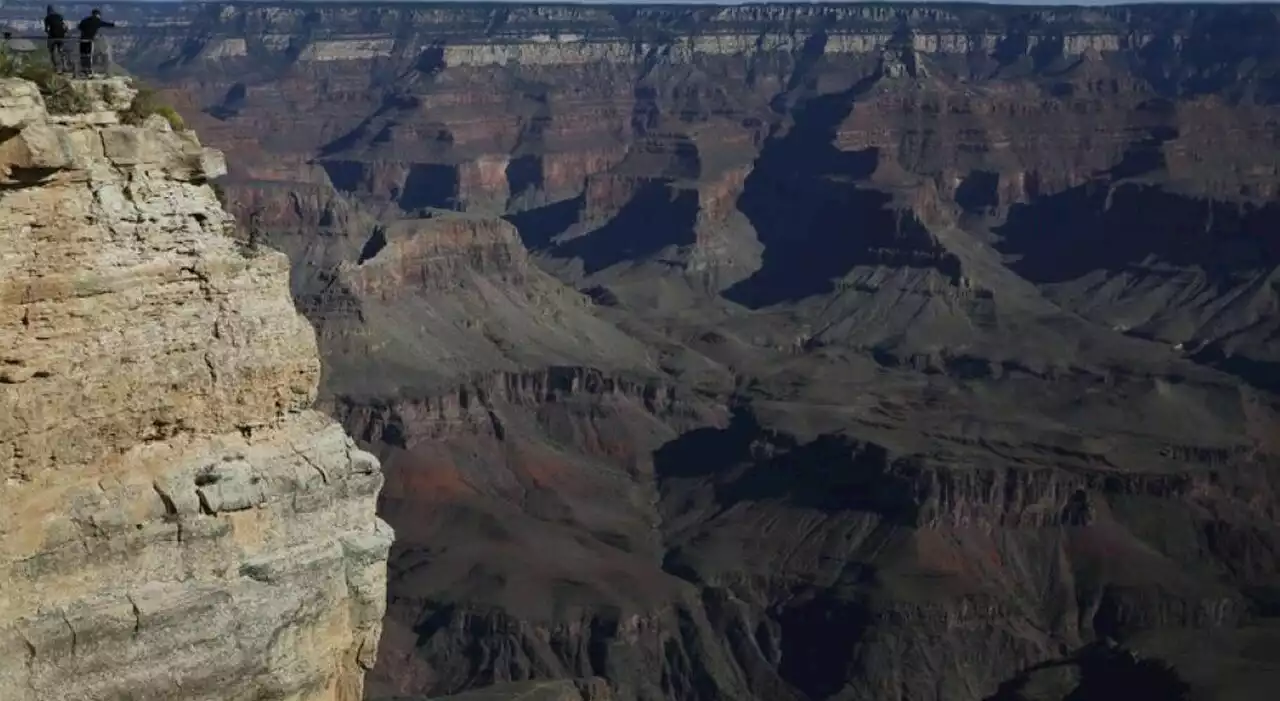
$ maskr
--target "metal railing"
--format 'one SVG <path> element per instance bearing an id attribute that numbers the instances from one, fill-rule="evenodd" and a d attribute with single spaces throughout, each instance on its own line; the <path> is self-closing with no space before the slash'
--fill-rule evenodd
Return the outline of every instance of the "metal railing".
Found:
<path id="1" fill-rule="evenodd" d="M 55 72 L 73 77 L 84 78 L 96 76 L 109 76 L 116 72 L 111 53 L 110 40 L 102 36 L 87 41 L 74 37 L 62 39 L 50 39 L 44 36 L 16 35 L 6 32 L 0 42 L 0 52 L 18 65 L 51 65 Z"/>

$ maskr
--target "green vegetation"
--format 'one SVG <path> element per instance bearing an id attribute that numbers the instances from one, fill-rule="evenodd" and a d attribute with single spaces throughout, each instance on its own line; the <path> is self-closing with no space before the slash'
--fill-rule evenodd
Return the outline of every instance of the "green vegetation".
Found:
<path id="1" fill-rule="evenodd" d="M 53 114 L 77 114 L 93 110 L 93 101 L 82 86 L 74 85 L 69 77 L 54 70 L 47 53 L 39 51 L 15 53 L 0 49 L 0 77 L 21 78 L 35 83 L 43 95 L 48 111 Z M 142 84 L 136 79 L 131 79 L 138 90 L 127 109 L 119 115 L 124 124 L 139 125 L 153 114 L 165 118 L 176 132 L 186 130 L 185 121 L 175 109 L 163 101 L 155 90 Z M 114 102 L 114 89 L 110 83 L 100 85 L 102 100 L 109 104 Z"/>
<path id="2" fill-rule="evenodd" d="M 111 105 L 116 103 L 116 94 L 115 87 L 109 83 L 101 85 L 100 95 L 104 103 Z"/>
<path id="3" fill-rule="evenodd" d="M 161 101 L 155 90 L 135 83 L 138 87 L 138 91 L 127 110 L 121 113 L 121 121 L 126 124 L 139 125 L 152 115 L 158 115 L 166 119 L 175 131 L 182 131 L 186 129 L 185 121 L 175 109 Z"/>
<path id="4" fill-rule="evenodd" d="M 261 222 L 260 211 L 255 211 L 250 215 L 248 224 L 246 228 L 246 237 L 243 246 L 244 251 L 248 257 L 255 257 L 260 253 L 263 235 L 262 231 Z"/>
<path id="5" fill-rule="evenodd" d="M 263 236 L 256 215 L 251 215 L 250 221 L 243 227 L 239 223 L 233 224 L 228 234 L 235 241 L 239 254 L 246 258 L 255 258 L 263 251 L 262 240 Z"/>
<path id="6" fill-rule="evenodd" d="M 46 55 L 42 54 L 28 57 L 18 57 L 5 52 L 0 52 L 0 77 L 19 78 L 33 82 L 37 85 L 44 99 L 46 107 L 51 114 L 76 114 L 88 112 L 92 109 L 92 102 L 86 95 L 75 87 L 68 78 L 55 72 Z"/>
<path id="7" fill-rule="evenodd" d="M 258 257 L 263 250 L 258 236 L 253 232 L 249 232 L 248 238 L 235 238 L 237 252 L 244 258 L 252 259 Z"/>
<path id="8" fill-rule="evenodd" d="M 224 209 L 228 209 L 228 202 L 225 189 L 221 183 L 213 182 L 210 185 L 220 206 Z"/>

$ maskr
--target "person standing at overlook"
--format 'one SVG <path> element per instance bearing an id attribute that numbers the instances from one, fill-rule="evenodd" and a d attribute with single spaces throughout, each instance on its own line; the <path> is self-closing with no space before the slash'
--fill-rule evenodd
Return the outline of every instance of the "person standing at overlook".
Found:
<path id="1" fill-rule="evenodd" d="M 78 25 L 80 36 L 80 60 L 81 72 L 86 76 L 93 74 L 92 65 L 92 58 L 95 40 L 100 29 L 104 27 L 113 28 L 116 24 L 102 19 L 100 9 L 95 8 L 88 17 L 83 18 Z"/>
<path id="2" fill-rule="evenodd" d="M 56 11 L 53 5 L 49 5 L 43 22 L 51 64 L 56 72 L 69 71 L 71 67 L 66 52 L 65 41 L 68 29 L 64 17 Z"/>

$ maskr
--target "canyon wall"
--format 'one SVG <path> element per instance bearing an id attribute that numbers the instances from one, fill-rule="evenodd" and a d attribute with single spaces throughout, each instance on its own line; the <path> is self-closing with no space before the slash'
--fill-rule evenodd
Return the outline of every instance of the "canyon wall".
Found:
<path id="1" fill-rule="evenodd" d="M 363 675 L 375 658 L 385 603 L 385 561 L 393 534 L 373 512 L 382 477 L 378 459 L 358 448 L 337 423 L 312 409 L 320 371 L 315 335 L 288 295 L 288 261 L 275 250 L 248 252 L 226 233 L 234 226 L 208 181 L 226 172 L 222 155 L 155 115 L 141 124 L 121 124 L 135 91 L 126 80 L 79 81 L 71 87 L 90 99 L 85 111 L 52 114 L 34 83 L 4 78 L 0 83 L 0 467 L 0 695 L 12 701 L 129 699 L 351 701 L 362 698 Z"/>
<path id="2" fill-rule="evenodd" d="M 954 277 L 979 296 L 1005 283 L 983 277 L 991 251 L 1049 302 L 1100 325 L 1187 349 L 1198 361 L 1278 387 L 1272 271 L 1280 253 L 1273 238 L 1257 234 L 1275 223 L 1275 130 L 1280 53 L 1271 37 L 1280 23 L 1272 6 L 1140 6 L 1076 9 L 947 5 L 773 5 L 730 7 L 208 4 L 168 8 L 118 6 L 129 25 L 111 36 L 122 63 L 161 81 L 210 139 L 235 153 L 228 187 L 236 214 L 274 232 L 327 230 L 366 239 L 373 219 L 417 216 L 441 208 L 509 218 L 546 269 L 581 286 L 637 260 L 659 263 L 671 285 L 716 294 L 753 309 L 799 300 L 843 285 L 842 299 L 886 294 L 855 280 L 867 251 L 841 243 L 832 221 L 871 221 L 880 230 L 900 215 L 930 230 L 964 231 L 942 247 L 977 249 Z M 843 303 L 808 325 L 823 332 L 808 342 L 871 345 L 904 357 L 974 342 L 971 334 L 945 328 L 946 342 L 904 343 L 895 322 L 882 329 L 852 320 Z M 609 288 L 643 306 L 687 305 L 685 292 L 655 296 L 615 278 Z M 299 261 L 301 240 L 280 243 Z M 948 305 L 992 305 L 949 298 Z M 1062 231 L 1040 232 L 1046 220 Z"/>

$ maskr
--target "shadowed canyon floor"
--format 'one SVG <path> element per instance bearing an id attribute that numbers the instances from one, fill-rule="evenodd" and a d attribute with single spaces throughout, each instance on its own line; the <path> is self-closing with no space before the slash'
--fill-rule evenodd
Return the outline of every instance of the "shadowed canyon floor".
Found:
<path id="1" fill-rule="evenodd" d="M 242 227 L 290 255 L 294 299 L 317 330 L 324 367 L 322 403 L 386 468 L 380 515 L 395 528 L 385 632 L 367 686 L 370 699 L 422 699 L 466 691 L 465 699 L 1008 701 L 1012 699 L 1270 699 L 1280 678 L 1280 226 L 1280 48 L 1276 8 L 1240 5 L 1038 9 L 951 5 L 678 7 L 315 4 L 311 5 L 114 5 L 116 59 L 156 83 L 231 165 L 222 185 Z M 6 5 L 5 22 L 41 11 Z"/>

